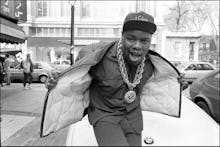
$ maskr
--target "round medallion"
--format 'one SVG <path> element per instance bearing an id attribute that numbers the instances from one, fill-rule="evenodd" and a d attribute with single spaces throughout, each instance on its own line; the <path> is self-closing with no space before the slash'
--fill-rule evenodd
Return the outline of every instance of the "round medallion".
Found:
<path id="1" fill-rule="evenodd" d="M 130 103 L 131 103 L 135 100 L 136 96 L 136 95 L 135 91 L 131 90 L 127 92 L 124 97 L 125 102 Z"/>
<path id="2" fill-rule="evenodd" d="M 154 142 L 153 138 L 149 137 L 146 137 L 144 140 L 145 143 L 148 144 L 153 144 Z"/>

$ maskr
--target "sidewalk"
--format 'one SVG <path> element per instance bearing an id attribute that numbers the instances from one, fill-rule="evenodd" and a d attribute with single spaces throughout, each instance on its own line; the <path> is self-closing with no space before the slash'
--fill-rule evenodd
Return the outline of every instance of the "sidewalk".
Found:
<path id="1" fill-rule="evenodd" d="M 13 83 L 9 86 L 7 86 L 1 87 L 1 110 L 9 111 L 13 111 L 24 112 L 41 114 L 42 112 L 43 105 L 44 101 L 44 97 L 47 91 L 47 90 L 44 85 L 45 84 L 40 84 L 36 83 L 32 84 L 32 89 L 26 90 L 23 89 L 23 85 L 20 83 Z"/>
<path id="2" fill-rule="evenodd" d="M 1 95 L 1 119 L 2 117 L 1 126 L 1 145 L 4 146 L 64 146 L 65 144 L 67 132 L 67 128 L 63 129 L 56 133 L 50 135 L 44 138 L 40 138 L 39 132 L 40 132 L 41 115 L 43 109 L 44 97 L 47 91 L 44 84 L 36 83 L 32 83 L 32 89 L 26 90 L 23 89 L 22 83 L 13 83 L 9 86 L 1 87 L 0 93 Z"/>
<path id="3" fill-rule="evenodd" d="M 65 146 L 68 128 L 65 128 L 44 138 L 40 138 L 40 126 L 41 118 L 37 117 L 39 118 L 36 118 L 27 125 L 20 130 L 18 131 L 5 141 L 4 141 L 0 144 L 3 146 Z M 3 135 L 3 132 L 2 133 Z"/>

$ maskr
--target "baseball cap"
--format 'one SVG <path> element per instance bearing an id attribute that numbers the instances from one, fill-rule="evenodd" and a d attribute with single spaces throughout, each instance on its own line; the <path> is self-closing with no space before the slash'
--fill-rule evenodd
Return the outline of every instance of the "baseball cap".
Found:
<path id="1" fill-rule="evenodd" d="M 123 33 L 124 31 L 133 30 L 139 30 L 150 33 L 151 34 L 152 34 L 156 31 L 157 27 L 154 22 L 154 18 L 150 15 L 142 11 L 139 12 L 135 13 L 132 13 L 134 12 L 128 14 L 125 19 L 123 25 Z"/>

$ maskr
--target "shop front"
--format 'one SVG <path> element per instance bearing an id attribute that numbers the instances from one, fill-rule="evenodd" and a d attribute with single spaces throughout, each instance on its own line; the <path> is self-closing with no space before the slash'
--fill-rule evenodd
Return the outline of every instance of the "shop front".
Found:
<path id="1" fill-rule="evenodd" d="M 52 62 L 60 60 L 70 60 L 70 37 L 32 37 L 27 39 L 27 50 L 32 53 L 33 60 L 38 61 Z M 77 56 L 82 47 L 83 47 L 90 44 L 97 43 L 103 41 L 110 41 L 117 40 L 117 38 L 109 38 L 103 39 L 91 37 L 92 38 L 82 38 L 76 37 L 74 41 L 74 58 L 75 60 Z"/>
<path id="2" fill-rule="evenodd" d="M 30 52 L 32 55 L 33 60 L 36 61 L 53 62 L 61 59 L 65 60 L 69 60 L 70 52 L 70 46 L 67 44 L 62 43 L 58 41 L 59 39 L 60 41 L 61 37 L 32 37 L 27 39 L 27 52 Z"/>
<path id="3" fill-rule="evenodd" d="M 0 45 L 1 49 L 0 50 L 0 54 L 1 56 L 5 56 L 5 54 L 9 54 L 14 57 L 20 53 L 21 54 L 23 48 L 25 47 L 24 44 L 27 37 L 25 33 L 22 28 L 18 25 L 19 21 L 23 21 L 22 22 L 26 21 L 26 1 L 24 0 L 17 0 L 15 1 L 1 1 L 0 4 L 1 9 L 0 14 Z"/>

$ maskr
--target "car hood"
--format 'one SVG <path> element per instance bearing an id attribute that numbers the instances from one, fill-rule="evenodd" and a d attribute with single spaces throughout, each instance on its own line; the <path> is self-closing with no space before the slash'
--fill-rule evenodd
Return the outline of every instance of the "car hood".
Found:
<path id="1" fill-rule="evenodd" d="M 142 145 L 147 146 L 144 140 L 147 138 L 153 139 L 153 144 L 149 144 L 152 146 L 184 146 L 188 145 L 193 146 L 193 145 L 200 146 L 219 146 L 219 126 L 213 119 L 187 98 L 183 96 L 182 103 L 182 114 L 180 118 L 170 117 L 170 116 L 152 112 L 147 111 L 143 111 L 144 129 L 142 133 Z M 66 145 L 77 146 L 96 146 L 98 145 L 96 140 L 92 126 L 88 123 L 88 117 L 86 116 L 81 121 L 74 124 L 69 127 L 69 132 L 67 138 Z"/>

